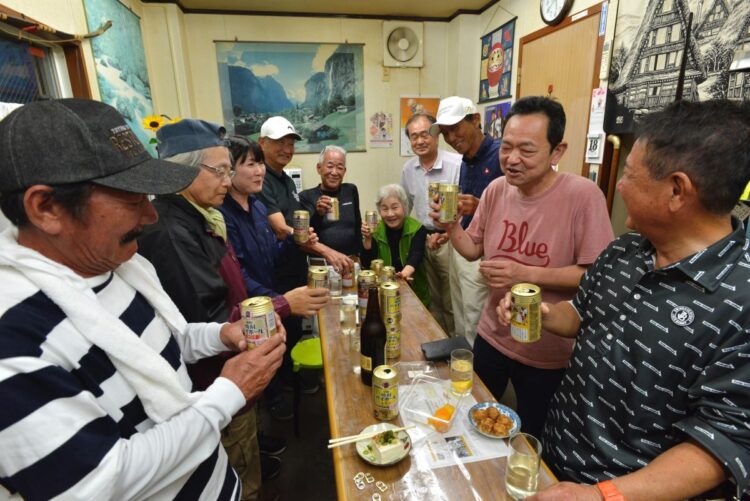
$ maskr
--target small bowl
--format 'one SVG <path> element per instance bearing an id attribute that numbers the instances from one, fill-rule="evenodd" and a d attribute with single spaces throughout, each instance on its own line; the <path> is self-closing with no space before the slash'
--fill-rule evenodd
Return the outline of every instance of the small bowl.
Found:
<path id="1" fill-rule="evenodd" d="M 494 402 L 484 402 L 473 405 L 469 410 L 468 415 L 469 421 L 477 432 L 489 438 L 498 439 L 503 439 L 513 435 L 520 431 L 521 421 L 516 412 L 504 405 Z M 510 418 L 513 424 L 507 435 L 495 435 L 483 432 L 475 421 L 472 415 L 475 410 L 482 410 L 490 407 L 494 407 L 502 414 Z"/>

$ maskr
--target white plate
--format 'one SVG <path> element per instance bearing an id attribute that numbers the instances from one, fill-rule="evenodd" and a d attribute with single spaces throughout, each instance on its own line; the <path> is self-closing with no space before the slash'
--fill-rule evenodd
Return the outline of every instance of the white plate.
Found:
<path id="1" fill-rule="evenodd" d="M 372 443 L 372 439 L 367 439 L 356 442 L 356 449 L 360 457 L 367 462 L 373 465 L 380 466 L 392 465 L 398 462 L 408 455 L 412 445 L 409 434 L 404 431 L 395 432 L 397 437 L 404 444 L 402 452 L 397 458 L 392 461 L 387 463 L 383 463 L 376 461 L 374 454 L 370 448 Z M 399 427 L 390 423 L 378 423 L 365 428 L 361 433 L 382 432 Z"/>
<path id="2" fill-rule="evenodd" d="M 507 438 L 519 432 L 521 424 L 519 416 L 510 408 L 496 402 L 482 402 L 484 403 L 479 403 L 471 407 L 468 412 L 469 421 L 477 432 L 487 437 L 495 439 L 500 439 Z M 513 421 L 513 425 L 509 432 L 509 434 L 500 436 L 486 433 L 480 430 L 478 425 L 475 421 L 472 416 L 473 411 L 484 409 L 490 407 L 494 407 L 502 414 L 509 417 Z"/>

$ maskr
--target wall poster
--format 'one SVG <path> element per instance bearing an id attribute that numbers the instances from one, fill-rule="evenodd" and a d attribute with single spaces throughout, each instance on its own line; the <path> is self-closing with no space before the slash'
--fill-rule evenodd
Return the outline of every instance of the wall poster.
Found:
<path id="1" fill-rule="evenodd" d="M 631 133 L 639 117 L 664 107 L 675 100 L 680 67 L 683 56 L 689 13 L 693 14 L 691 33 L 687 45 L 687 61 L 682 98 L 689 100 L 726 99 L 735 100 L 750 100 L 750 73 L 729 73 L 728 68 L 737 49 L 750 47 L 750 2 L 745 0 L 631 0 L 619 4 L 609 78 L 609 93 L 614 99 L 608 97 L 605 130 L 610 133 Z"/>
<path id="2" fill-rule="evenodd" d="M 493 104 L 485 106 L 484 111 L 484 125 L 483 129 L 484 133 L 489 135 L 494 138 L 501 138 L 503 126 L 505 122 L 505 118 L 510 110 L 512 103 L 508 101 L 501 103 Z"/>
<path id="3" fill-rule="evenodd" d="M 108 20 L 112 20 L 112 27 L 100 36 L 90 39 L 93 53 L 101 101 L 114 107 L 125 117 L 126 121 L 136 135 L 152 154 L 156 155 L 155 146 L 149 143 L 152 135 L 142 127 L 142 120 L 154 113 L 139 16 L 116 0 L 83 0 L 89 32 L 94 31 Z"/>
<path id="4" fill-rule="evenodd" d="M 479 103 L 499 99 L 511 97 L 511 78 L 513 63 L 513 57 L 515 26 L 516 17 L 495 30 L 481 37 L 480 79 L 479 86 Z"/>
<path id="5" fill-rule="evenodd" d="M 292 123 L 303 138 L 296 145 L 296 153 L 319 153 L 324 146 L 331 144 L 341 146 L 348 151 L 365 151 L 366 125 L 364 110 L 363 46 L 359 44 L 235 42 L 216 42 L 217 57 L 224 124 L 228 131 L 257 140 L 262 123 L 271 116 L 282 115 Z"/>
<path id="6" fill-rule="evenodd" d="M 399 129 L 400 149 L 400 156 L 409 157 L 414 155 L 409 141 L 405 133 L 405 126 L 410 117 L 416 113 L 426 113 L 434 117 L 436 116 L 438 110 L 440 99 L 439 97 L 400 97 L 400 125 Z"/>

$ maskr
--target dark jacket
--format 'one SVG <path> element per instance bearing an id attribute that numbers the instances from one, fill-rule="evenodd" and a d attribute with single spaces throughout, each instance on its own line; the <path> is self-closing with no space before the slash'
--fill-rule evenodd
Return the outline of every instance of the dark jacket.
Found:
<path id="1" fill-rule="evenodd" d="M 231 313 L 227 305 L 233 305 L 247 297 L 240 271 L 241 293 L 231 294 L 240 298 L 228 297 L 230 290 L 221 269 L 228 249 L 224 241 L 211 231 L 203 216 L 181 195 L 161 195 L 152 202 L 159 215 L 158 223 L 147 227 L 138 240 L 139 252 L 153 264 L 164 289 L 188 322 L 226 322 Z M 223 273 L 229 277 L 229 284 L 236 288 L 232 274 Z M 227 256 L 231 262 L 233 256 Z"/>
<path id="2" fill-rule="evenodd" d="M 245 211 L 231 196 L 227 195 L 220 209 L 225 219 L 228 237 L 239 260 L 249 296 L 267 296 L 274 297 L 278 295 L 274 281 L 274 270 L 278 262 L 281 250 L 288 243 L 278 241 L 267 219 L 267 210 L 263 204 L 253 196 L 249 197 L 249 212 Z"/>

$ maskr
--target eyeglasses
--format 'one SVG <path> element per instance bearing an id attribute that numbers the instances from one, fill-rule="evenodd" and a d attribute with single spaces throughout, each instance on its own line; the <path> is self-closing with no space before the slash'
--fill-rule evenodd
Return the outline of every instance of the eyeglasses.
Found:
<path id="1" fill-rule="evenodd" d="M 208 165 L 200 162 L 199 166 L 205 169 L 214 174 L 217 178 L 222 178 L 226 177 L 231 179 L 235 174 L 235 170 L 231 168 L 227 169 Z"/>

